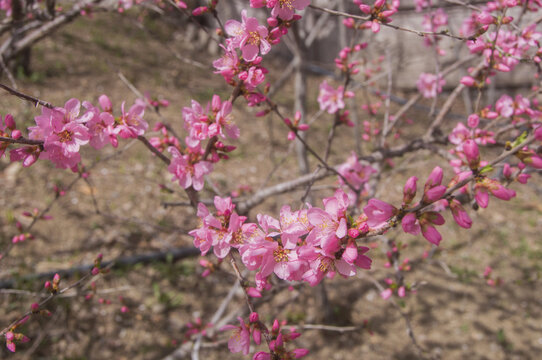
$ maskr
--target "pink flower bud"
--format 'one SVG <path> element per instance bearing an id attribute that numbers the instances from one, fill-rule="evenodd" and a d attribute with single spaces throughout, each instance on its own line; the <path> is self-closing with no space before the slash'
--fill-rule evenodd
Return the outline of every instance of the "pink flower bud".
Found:
<path id="1" fill-rule="evenodd" d="M 353 18 L 345 18 L 347 19 L 343 19 L 343 25 L 347 27 L 348 28 L 353 28 L 355 24 L 355 22 Z"/>
<path id="2" fill-rule="evenodd" d="M 380 30 L 380 24 L 377 20 L 373 20 L 371 24 L 371 29 L 373 33 L 378 33 Z"/>
<path id="3" fill-rule="evenodd" d="M 14 139 L 19 139 L 22 135 L 21 131 L 17 129 L 16 129 L 12 131 L 11 136 Z"/>
<path id="4" fill-rule="evenodd" d="M 306 356 L 309 352 L 309 350 L 308 349 L 298 348 L 300 349 L 295 349 L 289 354 L 292 354 L 295 360 L 296 359 Z"/>
<path id="5" fill-rule="evenodd" d="M 532 175 L 523 173 L 519 175 L 518 174 L 517 181 L 522 184 L 526 184 L 531 177 L 531 176 Z"/>
<path id="6" fill-rule="evenodd" d="M 246 289 L 247 294 L 252 297 L 258 298 L 262 296 L 260 291 L 255 288 L 251 287 L 250 287 Z"/>
<path id="7" fill-rule="evenodd" d="M 471 87 L 475 85 L 475 79 L 469 76 L 465 76 L 461 78 L 460 83 L 468 87 Z"/>
<path id="8" fill-rule="evenodd" d="M 388 289 L 385 290 L 381 292 L 381 296 L 384 300 L 388 300 L 392 296 L 393 292 L 392 290 L 388 288 Z"/>
<path id="9" fill-rule="evenodd" d="M 10 331 L 6 333 L 5 336 L 6 340 L 8 341 L 12 341 L 14 340 L 14 336 L 13 332 Z"/>
<path id="10" fill-rule="evenodd" d="M 438 246 L 442 240 L 442 236 L 440 234 L 436 229 L 436 228 L 430 225 L 422 225 L 422 234 L 426 239 L 427 240 L 433 244 Z"/>
<path id="11" fill-rule="evenodd" d="M 206 6 L 202 6 L 193 10 L 192 13 L 193 16 L 199 16 L 206 12 L 208 10 Z"/>
<path id="12" fill-rule="evenodd" d="M 470 139 L 466 141 L 465 141 L 463 145 L 463 151 L 467 159 L 470 168 L 474 170 L 478 168 L 480 164 L 480 156 L 478 146 L 475 141 L 474 141 Z"/>
<path id="13" fill-rule="evenodd" d="M 417 182 L 418 178 L 415 176 L 413 176 L 409 178 L 405 184 L 404 189 L 403 203 L 406 205 L 406 204 L 410 204 L 416 195 L 417 189 Z"/>
<path id="14" fill-rule="evenodd" d="M 469 127 L 474 129 L 474 128 L 478 127 L 479 123 L 479 116 L 476 114 L 470 114 L 467 120 L 467 124 Z"/>
<path id="15" fill-rule="evenodd" d="M 445 193 L 447 189 L 446 187 L 442 185 L 438 185 L 430 188 L 426 191 L 425 192 L 422 201 L 426 203 L 431 203 L 436 201 L 442 198 L 442 197 Z"/>
<path id="16" fill-rule="evenodd" d="M 267 17 L 267 22 L 270 27 L 276 27 L 278 25 L 278 21 L 277 19 L 273 17 L 269 17 L 268 19 Z"/>
<path id="17" fill-rule="evenodd" d="M 40 311 L 39 310 L 40 307 L 38 303 L 32 303 L 31 306 L 31 311 L 34 312 Z"/>
<path id="18" fill-rule="evenodd" d="M 278 332 L 279 328 L 280 330 L 280 325 L 277 319 L 275 319 L 272 326 L 272 331 L 274 332 Z"/>
<path id="19" fill-rule="evenodd" d="M 360 233 L 358 229 L 353 228 L 349 228 L 351 229 L 348 229 L 348 236 L 355 239 L 356 238 L 358 237 Z"/>
<path id="20" fill-rule="evenodd" d="M 302 131 L 307 131 L 309 129 L 309 125 L 307 124 L 300 124 L 298 127 L 299 130 Z"/>
<path id="21" fill-rule="evenodd" d="M 270 354 L 266 352 L 260 351 L 254 355 L 253 360 L 271 360 L 271 356 Z"/>
<path id="22" fill-rule="evenodd" d="M 460 202 L 455 199 L 453 199 L 450 203 L 449 205 L 452 212 L 453 217 L 457 224 L 462 227 L 468 229 L 472 226 L 472 220 L 462 206 Z"/>
<path id="23" fill-rule="evenodd" d="M 16 126 L 13 116 L 10 114 L 6 114 L 5 118 L 4 119 L 5 125 L 6 125 L 8 129 L 13 130 L 17 127 Z"/>
<path id="24" fill-rule="evenodd" d="M 112 104 L 110 100 L 107 96 L 108 95 L 101 95 L 98 100 L 99 103 L 102 108 L 105 112 L 112 112 Z"/>
<path id="25" fill-rule="evenodd" d="M 400 286 L 402 287 L 399 287 L 398 292 L 398 296 L 402 298 L 406 296 L 406 291 L 404 286 Z"/>
<path id="26" fill-rule="evenodd" d="M 533 155 L 524 159 L 523 160 L 524 163 L 528 165 L 537 169 L 542 169 L 542 158 L 539 157 L 533 154 Z"/>
<path id="27" fill-rule="evenodd" d="M 508 179 L 510 179 L 512 176 L 512 170 L 511 166 L 507 163 L 505 163 L 503 167 L 503 176 Z"/>
<path id="28" fill-rule="evenodd" d="M 481 12 L 477 17 L 477 21 L 482 24 L 485 25 L 490 25 L 495 23 L 496 21 L 496 20 L 492 15 L 487 12 Z"/>
<path id="29" fill-rule="evenodd" d="M 259 345 L 260 345 L 261 341 L 261 330 L 258 328 L 254 328 L 252 332 L 253 339 L 256 344 Z"/>
<path id="30" fill-rule="evenodd" d="M 434 168 L 429 176 L 425 185 L 425 188 L 436 186 L 441 184 L 443 177 L 443 170 L 438 166 Z"/>
<path id="31" fill-rule="evenodd" d="M 402 222 L 402 227 L 405 232 L 410 234 L 415 235 L 419 234 L 421 230 L 419 223 L 417 221 L 416 215 L 413 213 L 408 213 L 403 217 Z"/>
<path id="32" fill-rule="evenodd" d="M 296 136 L 294 132 L 293 131 L 289 131 L 287 137 L 288 140 L 291 141 L 295 140 Z"/>
<path id="33" fill-rule="evenodd" d="M 257 312 L 252 312 L 249 316 L 249 320 L 251 323 L 255 323 L 259 321 L 259 316 Z"/>

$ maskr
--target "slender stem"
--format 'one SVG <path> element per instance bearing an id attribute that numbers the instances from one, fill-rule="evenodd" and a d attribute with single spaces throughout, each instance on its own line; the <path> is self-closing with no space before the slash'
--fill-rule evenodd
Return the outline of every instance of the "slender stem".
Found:
<path id="1" fill-rule="evenodd" d="M 54 107 L 52 104 L 29 95 L 20 92 L 8 86 L 1 83 L 0 84 L 0 88 L 1 88 L 13 95 L 23 99 L 32 103 L 37 107 L 39 105 L 52 109 L 54 109 Z"/>

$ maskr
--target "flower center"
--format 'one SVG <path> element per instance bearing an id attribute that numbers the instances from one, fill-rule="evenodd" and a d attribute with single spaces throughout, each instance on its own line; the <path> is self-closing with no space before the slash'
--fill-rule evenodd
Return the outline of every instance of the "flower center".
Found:
<path id="1" fill-rule="evenodd" d="M 280 0 L 280 7 L 285 8 L 289 8 L 287 9 L 293 10 L 292 0 Z"/>
<path id="2" fill-rule="evenodd" d="M 247 41 L 249 44 L 254 45 L 259 45 L 261 38 L 260 39 L 260 34 L 256 31 L 252 31 L 250 32 L 249 33 L 249 37 Z"/>
<path id="3" fill-rule="evenodd" d="M 65 130 L 58 134 L 59 140 L 61 142 L 68 142 L 72 140 L 72 134 L 70 131 L 66 130 Z"/>
<path id="4" fill-rule="evenodd" d="M 275 250 L 274 249 L 273 255 L 276 262 L 283 262 L 288 260 L 288 255 L 290 251 L 290 250 L 280 247 Z"/>

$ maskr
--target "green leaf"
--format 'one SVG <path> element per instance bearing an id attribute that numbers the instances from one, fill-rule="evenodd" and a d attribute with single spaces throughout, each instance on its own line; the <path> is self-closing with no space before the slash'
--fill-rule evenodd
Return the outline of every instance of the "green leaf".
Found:
<path id="1" fill-rule="evenodd" d="M 494 170 L 492 166 L 491 165 L 487 165 L 483 167 L 479 172 L 481 174 L 487 173 L 492 171 Z"/>
<path id="2" fill-rule="evenodd" d="M 525 131 L 517 138 L 516 138 L 512 144 L 512 146 L 513 148 L 518 146 L 522 143 L 527 139 L 527 131 Z"/>

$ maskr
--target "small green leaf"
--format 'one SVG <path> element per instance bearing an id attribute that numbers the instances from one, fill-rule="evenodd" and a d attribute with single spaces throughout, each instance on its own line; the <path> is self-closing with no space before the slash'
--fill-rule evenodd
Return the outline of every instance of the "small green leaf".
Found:
<path id="1" fill-rule="evenodd" d="M 483 167 L 479 172 L 481 174 L 487 173 L 492 171 L 494 170 L 492 166 L 491 165 L 487 165 Z"/>
<path id="2" fill-rule="evenodd" d="M 515 139 L 512 145 L 513 148 L 516 147 L 522 143 L 527 139 L 527 131 L 524 131 L 519 137 Z"/>

